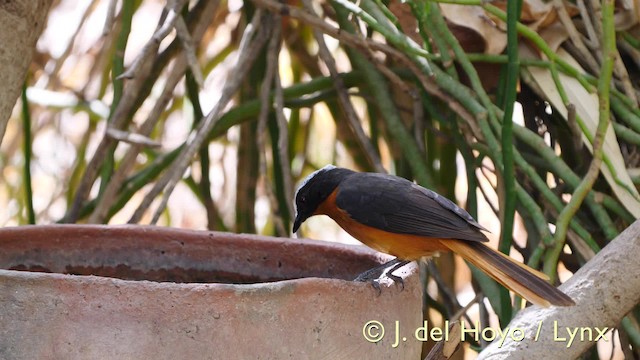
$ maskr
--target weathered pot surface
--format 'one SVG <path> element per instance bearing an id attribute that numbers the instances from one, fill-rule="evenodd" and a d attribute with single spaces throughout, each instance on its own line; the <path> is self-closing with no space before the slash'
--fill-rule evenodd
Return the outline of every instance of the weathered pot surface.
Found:
<path id="1" fill-rule="evenodd" d="M 422 309 L 421 289 L 415 266 L 409 265 L 398 273 L 405 272 L 405 290 L 384 282 L 380 296 L 369 284 L 349 281 L 363 271 L 387 259 L 365 248 L 324 242 L 141 226 L 51 225 L 0 229 L 0 270 L 0 298 L 0 359 L 229 359 L 420 359 L 421 343 L 414 339 L 414 330 L 421 325 Z M 378 321 L 386 329 L 382 341 L 370 342 L 382 329 L 363 329 L 369 321 Z M 396 323 L 400 329 L 399 343 L 394 348 Z"/>

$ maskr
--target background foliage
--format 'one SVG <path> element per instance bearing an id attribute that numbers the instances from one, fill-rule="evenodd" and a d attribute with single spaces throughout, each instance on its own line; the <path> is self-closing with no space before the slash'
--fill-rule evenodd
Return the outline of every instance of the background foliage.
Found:
<path id="1" fill-rule="evenodd" d="M 519 256 L 557 281 L 559 270 L 574 272 L 640 215 L 639 176 L 640 115 L 639 100 L 640 44 L 637 3 L 626 1 L 512 1 L 448 0 L 287 2 L 271 0 L 235 1 L 94 1 L 78 6 L 64 0 L 53 7 L 21 99 L 2 143 L 2 184 L 0 199 L 7 210 L 1 221 L 6 225 L 53 222 L 74 223 L 153 223 L 218 230 L 290 236 L 294 185 L 312 171 L 330 163 L 366 171 L 390 172 L 413 180 L 463 204 L 476 218 L 479 211 L 496 213 L 500 250 Z M 445 255 L 425 271 L 425 281 L 435 285 L 427 295 L 426 318 L 460 317 L 473 305 L 486 325 L 493 311 L 504 326 L 513 315 L 509 293 L 482 274 L 473 270 L 474 299 L 463 306 L 456 296 L 455 267 L 466 266 Z M 628 315 L 619 327 L 622 348 L 626 354 L 640 346 L 637 312 Z M 514 219 L 526 230 L 513 240 Z M 326 234 L 309 227 L 301 235 Z"/>

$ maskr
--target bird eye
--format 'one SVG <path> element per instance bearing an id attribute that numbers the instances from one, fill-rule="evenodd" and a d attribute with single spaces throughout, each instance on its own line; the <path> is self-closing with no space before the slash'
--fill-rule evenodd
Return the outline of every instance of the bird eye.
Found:
<path id="1" fill-rule="evenodd" d="M 300 201 L 301 203 L 305 203 L 306 202 L 306 198 L 305 196 L 301 196 Z"/>

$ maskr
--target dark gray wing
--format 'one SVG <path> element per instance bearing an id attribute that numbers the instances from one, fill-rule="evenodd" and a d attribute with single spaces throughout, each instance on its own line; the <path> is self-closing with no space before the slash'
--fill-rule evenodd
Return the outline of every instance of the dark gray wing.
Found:
<path id="1" fill-rule="evenodd" d="M 381 174 L 369 173 L 359 173 L 353 175 L 340 184 L 336 200 L 336 204 L 350 215 L 352 219 L 369 226 L 395 233 L 419 235 L 428 237 L 457 239 L 473 241 L 488 241 L 486 237 L 480 230 L 486 230 L 465 211 L 446 198 L 432 191 L 417 185 L 403 178 Z"/>

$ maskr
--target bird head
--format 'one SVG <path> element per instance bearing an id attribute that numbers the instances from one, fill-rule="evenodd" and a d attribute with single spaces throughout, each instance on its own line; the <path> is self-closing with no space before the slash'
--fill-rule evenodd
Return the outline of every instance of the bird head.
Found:
<path id="1" fill-rule="evenodd" d="M 300 184 L 295 195 L 295 201 L 296 215 L 293 226 L 293 232 L 297 232 L 301 224 L 307 219 L 315 214 L 318 208 L 332 193 L 346 175 L 353 173 L 353 171 L 346 169 L 336 167 L 332 165 L 328 165 L 318 170 L 317 170 L 305 178 Z"/>

